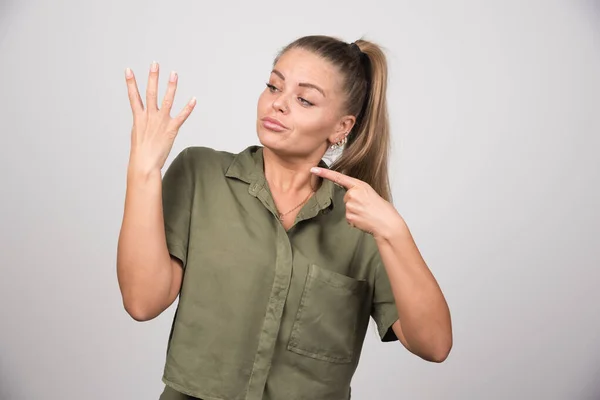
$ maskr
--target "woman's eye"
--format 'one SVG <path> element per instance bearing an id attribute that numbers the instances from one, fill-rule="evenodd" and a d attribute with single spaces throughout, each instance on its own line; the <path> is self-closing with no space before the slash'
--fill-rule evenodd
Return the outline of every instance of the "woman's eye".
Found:
<path id="1" fill-rule="evenodd" d="M 266 86 L 268 87 L 271 92 L 275 92 L 277 89 L 274 85 L 267 83 Z"/>
<path id="2" fill-rule="evenodd" d="M 300 97 L 298 98 L 300 102 L 304 105 L 308 106 L 312 106 L 314 104 L 301 97 Z"/>

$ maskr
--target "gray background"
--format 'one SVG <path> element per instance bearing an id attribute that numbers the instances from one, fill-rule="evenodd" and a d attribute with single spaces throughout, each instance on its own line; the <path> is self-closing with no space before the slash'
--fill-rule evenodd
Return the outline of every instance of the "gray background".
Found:
<path id="1" fill-rule="evenodd" d="M 4 2 L 0 6 L 0 100 L 2 189 L 0 223 L 0 399 L 157 399 L 173 307 L 152 322 L 136 323 L 123 311 L 115 271 L 116 245 L 122 216 L 131 119 L 123 71 L 131 66 L 145 91 L 147 71 L 152 60 L 161 62 L 161 98 L 170 69 L 180 72 L 176 111 L 194 94 L 199 104 L 181 131 L 168 162 L 185 146 L 202 145 L 235 152 L 257 142 L 254 127 L 256 102 L 267 78 L 275 51 L 300 34 L 335 34 L 350 42 L 364 35 L 386 47 L 390 65 L 389 101 L 393 134 L 392 180 L 396 206 L 407 221 L 427 262 L 439 281 L 451 306 L 456 343 L 447 362 L 432 365 L 408 353 L 398 344 L 380 344 L 371 328 L 352 390 L 356 399 L 600 399 L 600 211 L 600 161 L 600 5 L 592 1 L 314 1 L 206 2 L 195 1 Z"/>

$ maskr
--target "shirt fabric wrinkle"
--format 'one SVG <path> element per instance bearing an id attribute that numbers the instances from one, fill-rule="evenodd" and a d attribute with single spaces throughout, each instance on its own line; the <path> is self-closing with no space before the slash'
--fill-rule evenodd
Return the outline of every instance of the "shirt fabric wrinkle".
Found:
<path id="1" fill-rule="evenodd" d="M 163 176 L 163 209 L 167 244 L 170 254 L 184 261 L 184 276 L 179 300 L 170 333 L 163 376 L 165 388 L 160 400 L 198 399 L 211 400 L 348 400 L 351 395 L 351 378 L 356 370 L 370 318 L 375 321 L 382 341 L 397 340 L 390 327 L 398 318 L 389 282 L 373 237 L 348 225 L 345 219 L 344 189 L 326 179 L 299 212 L 292 228 L 286 231 L 277 217 L 277 210 L 264 175 L 262 146 L 251 146 L 237 154 L 200 147 L 189 147 L 177 155 Z M 322 161 L 319 167 L 328 168 Z"/>

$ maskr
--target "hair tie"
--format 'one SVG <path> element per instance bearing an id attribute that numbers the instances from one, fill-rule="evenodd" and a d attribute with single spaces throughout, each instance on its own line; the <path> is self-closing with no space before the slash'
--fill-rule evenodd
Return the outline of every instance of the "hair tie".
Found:
<path id="1" fill-rule="evenodd" d="M 366 55 L 367 54 L 363 53 L 359 46 L 354 42 L 353 41 L 350 45 L 350 46 L 353 50 L 354 51 L 362 57 Z"/>

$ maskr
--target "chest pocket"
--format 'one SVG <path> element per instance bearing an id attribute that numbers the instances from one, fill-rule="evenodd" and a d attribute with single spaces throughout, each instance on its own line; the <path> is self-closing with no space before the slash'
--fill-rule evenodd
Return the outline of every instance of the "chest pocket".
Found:
<path id="1" fill-rule="evenodd" d="M 336 363 L 352 363 L 356 346 L 356 337 L 357 325 L 360 320 L 361 307 L 368 285 L 367 281 L 358 280 L 311 264 L 301 298 L 300 303 L 287 348 L 295 353 L 321 360 Z"/>

